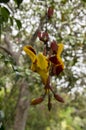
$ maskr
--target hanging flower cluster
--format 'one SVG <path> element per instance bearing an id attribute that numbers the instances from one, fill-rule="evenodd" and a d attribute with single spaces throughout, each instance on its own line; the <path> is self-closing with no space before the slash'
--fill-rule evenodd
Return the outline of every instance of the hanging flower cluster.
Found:
<path id="1" fill-rule="evenodd" d="M 37 54 L 33 47 L 29 45 L 24 46 L 23 50 L 27 53 L 30 58 L 32 62 L 31 69 L 32 71 L 37 72 L 40 76 L 42 80 L 42 82 L 44 85 L 44 90 L 45 90 L 41 97 L 37 98 L 38 99 L 34 99 L 31 101 L 31 105 L 36 105 L 41 103 L 45 98 L 47 94 L 48 96 L 48 110 L 50 111 L 52 106 L 51 101 L 51 93 L 53 94 L 54 98 L 58 101 L 63 103 L 64 101 L 62 97 L 56 93 L 54 91 L 50 82 L 50 77 L 53 76 L 57 75 L 57 76 L 62 72 L 64 68 L 64 64 L 61 57 L 61 54 L 63 50 L 63 45 L 62 43 L 58 43 L 57 45 L 57 42 L 53 40 L 52 42 L 48 41 L 51 39 L 49 39 L 49 35 L 47 31 L 41 32 L 39 30 L 38 35 L 39 40 L 43 42 L 44 44 L 44 51 Z M 53 15 L 53 11 L 54 12 L 53 8 L 49 7 L 47 12 L 47 16 L 49 20 Z M 48 47 L 48 42 L 50 45 L 50 47 Z"/>

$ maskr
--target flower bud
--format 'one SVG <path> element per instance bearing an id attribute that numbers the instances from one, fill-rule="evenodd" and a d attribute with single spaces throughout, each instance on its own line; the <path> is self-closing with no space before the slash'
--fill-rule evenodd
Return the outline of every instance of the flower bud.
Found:
<path id="1" fill-rule="evenodd" d="M 40 40 L 41 37 L 41 32 L 39 30 L 37 35 L 39 38 Z"/>
<path id="2" fill-rule="evenodd" d="M 39 39 L 45 43 L 47 43 L 49 41 L 49 37 L 48 32 L 42 32 L 44 33 L 38 32 L 38 35 Z"/>
<path id="3" fill-rule="evenodd" d="M 34 99 L 31 101 L 31 105 L 36 105 L 41 103 L 44 99 L 43 97 L 38 97 L 40 98 Z"/>
<path id="4" fill-rule="evenodd" d="M 49 40 L 49 36 L 47 32 L 43 32 L 42 37 L 43 40 L 41 41 L 48 42 Z"/>
<path id="5" fill-rule="evenodd" d="M 52 105 L 49 101 L 48 106 L 48 110 L 50 111 L 52 107 Z"/>
<path id="6" fill-rule="evenodd" d="M 64 102 L 63 98 L 59 95 L 58 94 L 54 94 L 55 99 L 60 102 L 64 103 Z"/>
<path id="7" fill-rule="evenodd" d="M 51 43 L 51 48 L 54 53 L 56 53 L 58 48 L 56 41 L 53 40 Z"/>
<path id="8" fill-rule="evenodd" d="M 54 12 L 54 8 L 53 7 L 49 7 L 48 10 L 47 14 L 48 18 L 51 18 L 52 17 Z"/>

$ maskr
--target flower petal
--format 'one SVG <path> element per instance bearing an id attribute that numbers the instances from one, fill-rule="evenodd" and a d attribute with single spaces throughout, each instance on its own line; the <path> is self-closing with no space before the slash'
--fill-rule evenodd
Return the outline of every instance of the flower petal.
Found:
<path id="1" fill-rule="evenodd" d="M 39 74 L 41 78 L 43 83 L 46 84 L 49 76 L 49 71 L 45 72 L 47 71 L 39 69 L 37 71 Z"/>
<path id="2" fill-rule="evenodd" d="M 59 63 L 56 55 L 49 57 L 49 60 L 54 64 L 58 64 Z"/>
<path id="3" fill-rule="evenodd" d="M 36 71 L 38 72 L 41 77 L 43 83 L 46 84 L 49 74 L 48 60 L 47 60 L 46 56 L 45 56 L 41 53 L 39 53 L 37 57 L 37 63 L 36 67 L 37 65 Z"/>
<path id="4" fill-rule="evenodd" d="M 58 58 L 55 54 L 54 56 L 49 57 L 49 59 L 53 64 L 58 65 L 62 64 L 63 62 L 61 58 L 60 57 L 59 55 Z"/>
<path id="5" fill-rule="evenodd" d="M 52 68 L 52 74 L 57 75 L 58 75 L 62 72 L 64 68 L 64 64 L 59 64 L 61 65 L 55 65 L 57 66 L 53 65 Z"/>
<path id="6" fill-rule="evenodd" d="M 27 54 L 28 54 L 32 61 L 33 63 L 36 59 L 36 53 L 34 49 L 33 50 L 32 46 L 24 46 L 23 49 L 26 53 Z"/>
<path id="7" fill-rule="evenodd" d="M 48 62 L 46 58 L 46 56 L 45 56 L 41 53 L 39 53 L 37 57 L 37 67 L 38 67 L 42 70 L 43 70 L 47 71 L 48 67 Z"/>
<path id="8" fill-rule="evenodd" d="M 54 47 L 50 49 L 54 49 L 55 51 L 57 51 L 56 55 L 53 55 L 53 56 L 49 57 L 49 59 L 52 63 L 60 65 L 59 64 L 62 64 L 63 62 L 60 56 L 63 50 L 63 44 L 62 43 L 57 44 L 57 46 L 56 46 L 56 43 L 53 42 L 55 44 L 55 46 L 52 45 L 51 47 Z M 57 49 L 55 50 L 55 48 Z M 56 47 L 55 46 L 56 46 Z"/>
<path id="9" fill-rule="evenodd" d="M 34 62 L 36 63 L 32 63 L 31 68 L 32 71 L 37 72 L 36 61 Z"/>
<path id="10" fill-rule="evenodd" d="M 64 46 L 61 42 L 60 44 L 59 42 L 57 52 L 57 56 L 60 56 L 64 48 Z"/>

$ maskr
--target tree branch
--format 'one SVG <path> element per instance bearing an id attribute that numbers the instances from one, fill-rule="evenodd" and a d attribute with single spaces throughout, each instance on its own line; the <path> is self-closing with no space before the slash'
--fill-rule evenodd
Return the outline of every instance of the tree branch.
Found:
<path id="1" fill-rule="evenodd" d="M 4 50 L 5 52 L 12 56 L 12 53 L 6 48 L 2 46 L 0 46 L 0 49 Z"/>
<path id="2" fill-rule="evenodd" d="M 43 16 L 42 18 L 41 16 L 40 22 L 38 27 L 32 36 L 29 42 L 29 44 L 34 44 L 34 43 L 36 40 L 38 32 L 39 31 L 42 29 L 46 21 L 45 20 L 45 16 Z"/>

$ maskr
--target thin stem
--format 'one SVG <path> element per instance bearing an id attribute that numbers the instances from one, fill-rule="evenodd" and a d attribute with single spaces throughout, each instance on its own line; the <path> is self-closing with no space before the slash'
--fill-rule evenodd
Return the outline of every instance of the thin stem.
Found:
<path id="1" fill-rule="evenodd" d="M 0 44 L 1 42 L 1 36 L 2 24 L 1 23 L 2 19 L 1 12 L 1 7 L 0 10 Z"/>
<path id="2" fill-rule="evenodd" d="M 46 33 L 47 31 L 47 20 L 48 22 L 47 11 L 48 7 L 47 4 L 47 0 L 45 2 L 45 6 L 46 10 L 45 8 L 46 14 Z"/>

